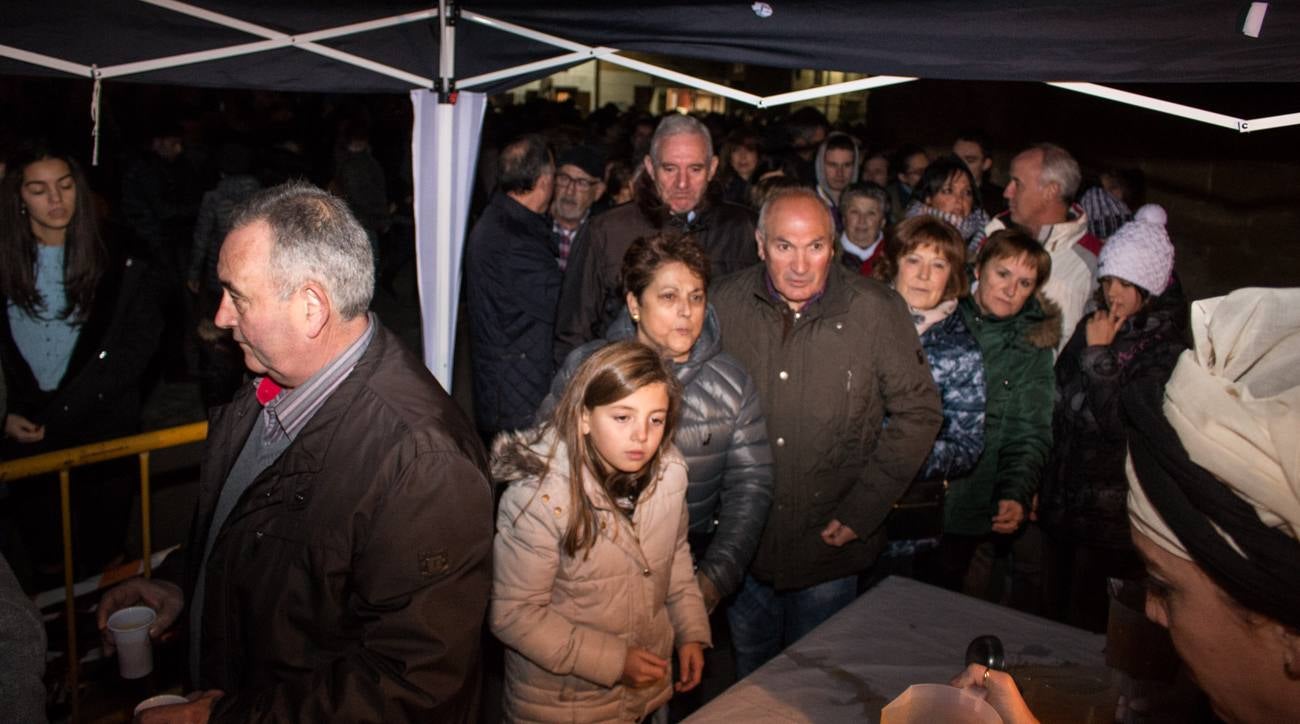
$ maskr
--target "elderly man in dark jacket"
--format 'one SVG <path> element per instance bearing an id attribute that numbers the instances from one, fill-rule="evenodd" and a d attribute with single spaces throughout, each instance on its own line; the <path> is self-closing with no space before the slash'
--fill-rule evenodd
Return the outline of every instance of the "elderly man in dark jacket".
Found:
<path id="1" fill-rule="evenodd" d="M 569 255 L 558 310 L 554 355 L 557 368 L 574 348 L 601 336 L 622 308 L 621 266 L 625 252 L 634 240 L 668 229 L 691 233 L 709 255 L 713 273 L 719 277 L 757 262 L 753 244 L 754 216 L 748 208 L 709 197 L 707 193 L 718 164 L 706 126 L 689 116 L 673 114 L 661 121 L 652 137 L 649 155 L 644 159 L 644 172 L 637 182 L 634 201 L 615 208 L 592 220 L 579 234 Z"/>
<path id="2" fill-rule="evenodd" d="M 873 280 L 864 279 L 832 263 L 835 236 L 830 212 L 811 190 L 795 189 L 774 196 L 762 210 L 757 237 L 763 263 L 722 280 L 710 296 L 723 326 L 723 348 L 741 361 L 755 379 L 766 416 L 774 460 L 775 497 L 754 563 L 729 614 L 736 651 L 737 677 L 746 675 L 847 604 L 856 596 L 857 575 L 872 565 L 884 545 L 884 521 L 928 454 L 941 423 L 939 398 L 910 317 L 900 297 Z"/>
<path id="3" fill-rule="evenodd" d="M 550 204 L 554 186 L 554 163 L 543 137 L 530 134 L 512 142 L 503 149 L 498 160 L 498 189 L 467 239 L 465 265 L 475 417 L 480 433 L 488 443 L 498 432 L 526 427 L 546 393 L 555 368 L 552 352 L 556 308 L 562 280 L 551 224 L 544 214 Z"/>
<path id="4" fill-rule="evenodd" d="M 98 614 L 102 631 L 110 614 L 124 606 L 147 604 L 159 613 L 153 636 L 170 626 L 188 605 L 191 676 L 203 692 L 187 704 L 148 710 L 138 721 L 235 722 L 476 721 L 481 632 L 491 582 L 492 494 L 486 478 L 486 456 L 469 423 L 416 358 L 367 311 L 373 289 L 372 251 L 364 231 L 342 201 L 306 184 L 290 184 L 260 192 L 237 214 L 220 253 L 219 273 L 225 292 L 215 323 L 232 331 L 258 381 L 212 415 L 184 576 L 163 567 L 154 580 L 133 579 L 105 594 Z"/>

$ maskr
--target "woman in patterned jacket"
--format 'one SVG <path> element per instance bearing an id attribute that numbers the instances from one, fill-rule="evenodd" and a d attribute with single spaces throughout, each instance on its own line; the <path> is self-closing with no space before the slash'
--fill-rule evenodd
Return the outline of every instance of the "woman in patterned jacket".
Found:
<path id="1" fill-rule="evenodd" d="M 876 274 L 904 298 L 908 305 L 941 398 L 943 421 L 934 445 L 907 494 L 898 504 L 890 520 L 890 557 L 905 557 L 935 545 L 941 528 L 943 496 L 948 481 L 966 474 L 973 468 L 983 449 L 986 393 L 983 357 L 977 342 L 957 311 L 959 299 L 968 295 L 968 285 L 965 270 L 965 242 L 954 227 L 934 216 L 911 217 L 898 225 L 886 243 L 885 257 Z"/>

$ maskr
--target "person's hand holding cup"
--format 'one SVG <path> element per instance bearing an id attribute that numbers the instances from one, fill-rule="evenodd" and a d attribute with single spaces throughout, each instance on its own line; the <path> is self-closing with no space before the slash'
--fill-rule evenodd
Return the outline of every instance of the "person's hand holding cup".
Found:
<path id="1" fill-rule="evenodd" d="M 183 608 L 183 597 L 180 587 L 168 582 L 141 578 L 133 578 L 111 589 L 102 597 L 96 618 L 105 655 L 118 651 L 120 673 L 125 678 L 141 678 L 152 671 L 151 639 L 156 638 L 173 625 Z"/>
<path id="2" fill-rule="evenodd" d="M 219 690 L 209 690 L 198 692 L 194 692 L 184 697 L 173 695 L 164 695 L 150 698 L 140 703 L 134 713 L 133 724 L 206 724 L 210 719 L 213 706 L 225 693 Z"/>

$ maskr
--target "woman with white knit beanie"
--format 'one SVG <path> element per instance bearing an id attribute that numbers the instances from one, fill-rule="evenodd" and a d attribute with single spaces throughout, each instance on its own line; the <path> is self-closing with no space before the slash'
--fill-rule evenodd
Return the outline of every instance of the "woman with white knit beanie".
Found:
<path id="1" fill-rule="evenodd" d="M 1106 631 L 1109 606 L 1107 578 L 1138 579 L 1144 570 L 1130 539 L 1125 503 L 1128 487 L 1124 472 L 1126 445 L 1120 411 L 1120 391 L 1141 382 L 1163 383 L 1186 346 L 1186 303 L 1177 289 L 1169 289 L 1175 253 L 1165 226 L 1165 212 L 1157 205 L 1145 205 L 1134 219 L 1115 232 L 1100 253 L 1101 285 L 1092 315 L 1083 317 L 1057 361 L 1052 452 L 1044 472 L 1039 502 L 1039 519 L 1043 534 L 1043 601 L 1046 615 L 1097 632 Z"/>
<path id="2" fill-rule="evenodd" d="M 1129 442 L 1129 509 L 1133 539 L 1151 577 L 1146 609 L 1149 618 L 1168 628 L 1176 650 L 1208 697 L 1217 715 L 1229 723 L 1300 722 L 1300 289 L 1246 289 L 1191 305 L 1193 348 L 1183 353 L 1166 385 L 1143 383 L 1125 391 L 1123 405 Z M 962 687 L 982 686 L 1007 724 L 1035 721 L 1007 675 L 972 664 L 953 683 Z"/>

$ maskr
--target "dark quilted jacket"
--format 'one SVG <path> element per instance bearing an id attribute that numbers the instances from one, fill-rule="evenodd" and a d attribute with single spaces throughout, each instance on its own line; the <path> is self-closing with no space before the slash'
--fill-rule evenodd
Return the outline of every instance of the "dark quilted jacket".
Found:
<path id="1" fill-rule="evenodd" d="M 552 348 L 556 308 L 562 276 L 558 267 L 550 222 L 504 194 L 495 194 L 466 241 L 465 274 L 470 335 L 475 419 L 481 433 L 526 428 L 546 393 L 554 371 Z"/>
<path id="2" fill-rule="evenodd" d="M 917 480 L 949 480 L 969 472 L 975 465 L 983 449 L 986 397 L 986 390 L 983 357 L 978 344 L 959 314 L 955 311 L 928 329 L 919 337 L 930 366 L 932 376 L 939 391 L 943 416 L 942 425 L 930 453 L 917 476 Z"/>
<path id="3" fill-rule="evenodd" d="M 753 380 L 737 359 L 722 351 L 718 322 L 714 310 L 709 306 L 704 327 L 687 361 L 673 366 L 684 389 L 682 412 L 674 442 L 687 461 L 689 474 L 687 497 L 692 553 L 699 571 L 707 575 L 723 598 L 736 590 L 757 548 L 772 497 L 771 453 L 768 445 L 766 424 Z M 575 348 L 557 374 L 538 418 L 550 413 L 580 363 L 606 343 L 635 337 L 635 329 L 624 309 L 606 332 L 606 337 Z"/>
<path id="4" fill-rule="evenodd" d="M 1055 536 L 1083 544 L 1117 548 L 1130 547 L 1129 523 L 1126 508 L 1128 485 L 1124 471 L 1126 439 L 1120 411 L 1120 392 L 1131 384 L 1148 381 L 1166 382 L 1186 344 L 1187 308 L 1181 293 L 1168 292 L 1151 300 L 1150 306 L 1125 322 L 1110 346 L 1086 346 L 1087 315 L 1081 320 L 1056 365 L 1056 398 L 1053 419 L 1054 447 L 1044 475 L 1040 500 L 1040 521 Z"/>

